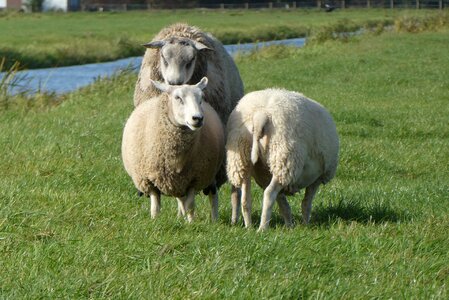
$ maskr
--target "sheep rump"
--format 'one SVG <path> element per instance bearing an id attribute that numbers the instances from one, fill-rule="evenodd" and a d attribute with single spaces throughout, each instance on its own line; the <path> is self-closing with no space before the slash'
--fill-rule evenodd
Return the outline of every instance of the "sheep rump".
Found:
<path id="1" fill-rule="evenodd" d="M 301 94 L 280 89 L 269 89 L 250 93 L 244 96 L 229 117 L 227 129 L 227 173 L 229 181 L 234 185 L 242 188 L 242 201 L 249 192 L 247 188 L 248 180 L 253 176 L 258 185 L 265 189 L 263 205 L 273 202 L 273 195 L 281 194 L 284 199 L 277 199 L 280 205 L 287 205 L 284 194 L 293 194 L 303 188 L 310 189 L 308 198 L 312 198 L 319 185 L 329 182 L 335 175 L 338 163 L 339 143 L 335 125 L 331 116 L 323 106 Z M 303 204 L 303 220 L 306 224 L 310 215 L 310 209 L 305 208 Z M 265 229 L 269 220 L 269 213 L 268 220 L 262 220 L 259 229 Z M 268 192 L 274 192 L 269 201 L 264 199 L 268 197 Z M 291 216 L 283 215 L 287 222 Z M 250 220 L 245 219 L 245 224 L 250 223 Z M 289 206 L 284 213 L 288 214 Z"/>

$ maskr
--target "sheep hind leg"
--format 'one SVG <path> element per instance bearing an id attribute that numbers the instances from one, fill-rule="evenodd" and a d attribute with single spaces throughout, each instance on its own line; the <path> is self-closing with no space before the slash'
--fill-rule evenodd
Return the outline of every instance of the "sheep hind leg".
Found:
<path id="1" fill-rule="evenodd" d="M 231 203 L 232 209 L 231 224 L 234 225 L 238 222 L 240 215 L 241 203 L 240 196 L 241 198 L 241 193 L 240 189 L 239 189 L 234 186 L 232 186 L 231 189 Z"/>
<path id="2" fill-rule="evenodd" d="M 316 181 L 311 185 L 307 187 L 306 188 L 304 198 L 302 201 L 302 214 L 303 224 L 307 225 L 309 223 L 311 214 L 312 202 L 315 195 L 321 183 L 320 181 Z"/>
<path id="3" fill-rule="evenodd" d="M 159 215 L 161 207 L 161 201 L 160 196 L 159 194 L 155 192 L 151 192 L 150 195 L 150 210 L 151 218 L 156 218 L 158 214 Z"/>
<path id="4" fill-rule="evenodd" d="M 270 183 L 264 192 L 262 211 L 262 213 L 260 225 L 258 230 L 259 232 L 268 229 L 270 220 L 271 218 L 272 209 L 274 202 L 275 202 L 279 192 L 282 190 L 282 187 L 275 177 L 273 175 L 273 177 Z"/>
<path id="5" fill-rule="evenodd" d="M 245 227 L 247 228 L 251 227 L 252 223 L 251 216 L 252 205 L 251 192 L 251 180 L 252 179 L 248 178 L 247 179 L 243 181 L 241 188 L 241 206 Z"/>
<path id="6" fill-rule="evenodd" d="M 293 226 L 291 209 L 286 197 L 285 194 L 281 193 L 280 193 L 277 198 L 276 200 L 278 204 L 280 211 L 280 212 L 283 217 L 285 224 L 286 227 L 291 227 Z"/>

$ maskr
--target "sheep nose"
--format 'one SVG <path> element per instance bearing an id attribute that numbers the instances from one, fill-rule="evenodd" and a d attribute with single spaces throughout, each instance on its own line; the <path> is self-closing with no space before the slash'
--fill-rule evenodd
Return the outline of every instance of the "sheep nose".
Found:
<path id="1" fill-rule="evenodd" d="M 196 116 L 192 116 L 192 120 L 193 120 L 196 127 L 198 127 L 202 126 L 203 121 L 204 117 L 202 116 L 194 115 Z"/>

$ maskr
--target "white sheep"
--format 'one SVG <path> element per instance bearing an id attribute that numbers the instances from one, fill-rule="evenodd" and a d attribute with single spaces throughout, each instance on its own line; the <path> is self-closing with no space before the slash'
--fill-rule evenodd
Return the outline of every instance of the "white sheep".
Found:
<path id="1" fill-rule="evenodd" d="M 207 86 L 208 78 L 203 78 L 198 84 L 173 86 L 153 81 L 154 86 L 163 93 L 135 108 L 125 125 L 122 144 L 122 156 L 125 168 L 132 179 L 137 189 L 150 196 L 151 206 L 151 217 L 155 218 L 160 212 L 160 194 L 178 197 L 178 212 L 187 216 L 189 222 L 193 221 L 194 209 L 194 198 L 197 191 L 207 189 L 212 208 L 211 216 L 213 221 L 218 217 L 218 198 L 215 186 L 215 178 L 220 167 L 223 163 L 225 152 L 224 127 L 218 115 L 210 105 L 203 101 L 203 90 Z"/>
<path id="2" fill-rule="evenodd" d="M 227 129 L 227 172 L 230 183 L 242 189 L 242 211 L 246 228 L 251 226 L 251 196 L 250 192 L 251 176 L 255 179 L 256 183 L 264 189 L 261 220 L 259 230 L 268 228 L 273 204 L 276 199 L 287 226 L 292 225 L 292 217 L 290 207 L 284 194 L 293 194 L 305 187 L 305 195 L 302 201 L 302 217 L 305 224 L 309 223 L 313 198 L 320 184 L 325 184 L 334 177 L 338 163 L 339 141 L 335 124 L 331 116 L 325 108 L 318 103 L 298 93 L 280 89 L 269 89 L 250 93 L 244 96 L 229 117 Z"/>
<path id="3" fill-rule="evenodd" d="M 151 80 L 160 81 L 173 85 L 197 83 L 202 77 L 207 77 L 209 81 L 204 93 L 204 100 L 210 104 L 218 114 L 225 125 L 232 110 L 243 96 L 243 84 L 238 70 L 232 58 L 223 47 L 222 43 L 209 33 L 204 32 L 196 27 L 178 23 L 164 28 L 156 35 L 152 41 L 144 45 L 147 49 L 143 59 L 134 94 L 134 103 L 136 107 L 141 103 L 158 95 L 160 91 L 151 84 Z M 217 186 L 220 187 L 226 180 L 226 171 L 223 165 L 217 178 Z M 238 202 L 238 191 L 232 186 L 232 194 L 233 204 Z M 232 221 L 235 222 L 235 216 Z"/>

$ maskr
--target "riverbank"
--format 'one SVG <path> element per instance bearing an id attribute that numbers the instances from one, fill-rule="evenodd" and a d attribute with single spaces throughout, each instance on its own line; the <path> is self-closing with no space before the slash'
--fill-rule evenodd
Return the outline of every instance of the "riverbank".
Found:
<path id="1" fill-rule="evenodd" d="M 289 11 L 278 10 L 270 11 L 201 11 L 195 10 L 134 12 L 76 13 L 16 14 L 9 14 L 0 16 L 0 57 L 6 57 L 5 67 L 9 68 L 15 61 L 19 61 L 23 68 L 31 69 L 75 65 L 111 61 L 123 58 L 142 55 L 145 49 L 141 45 L 149 40 L 163 27 L 176 22 L 187 22 L 212 33 L 225 44 L 232 44 L 322 35 L 323 27 L 329 32 L 351 32 L 361 28 L 380 28 L 394 24 L 395 20 L 405 17 L 424 19 L 442 13 L 432 10 L 345 9 L 327 13 L 316 10 L 297 9 Z"/>

